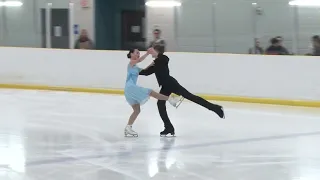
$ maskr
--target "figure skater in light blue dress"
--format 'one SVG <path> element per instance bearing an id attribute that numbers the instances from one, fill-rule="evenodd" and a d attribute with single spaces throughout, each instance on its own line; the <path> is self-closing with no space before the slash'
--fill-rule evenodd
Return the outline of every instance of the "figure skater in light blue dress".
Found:
<path id="1" fill-rule="evenodd" d="M 138 135 L 139 134 L 132 130 L 132 126 L 133 124 L 140 112 L 140 106 L 147 102 L 150 96 L 156 98 L 154 99 L 169 101 L 169 102 L 172 106 L 176 107 L 177 103 L 181 100 L 181 97 L 175 97 L 171 95 L 170 96 L 166 96 L 156 92 L 150 89 L 138 86 L 137 84 L 137 80 L 139 75 L 139 73 L 142 69 L 137 66 L 136 64 L 144 60 L 149 54 L 150 53 L 147 53 L 141 57 L 140 58 L 140 53 L 138 49 L 131 49 L 127 55 L 127 56 L 130 60 L 130 63 L 128 64 L 127 71 L 127 76 L 124 93 L 127 101 L 132 107 L 133 108 L 133 112 L 130 117 L 127 125 L 124 132 L 125 136 L 129 135 L 137 137 Z"/>

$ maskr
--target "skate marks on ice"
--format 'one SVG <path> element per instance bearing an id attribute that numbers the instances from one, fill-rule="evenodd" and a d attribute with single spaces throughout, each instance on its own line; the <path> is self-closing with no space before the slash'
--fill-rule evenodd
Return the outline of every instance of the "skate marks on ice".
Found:
<path id="1" fill-rule="evenodd" d="M 269 136 L 252 138 L 238 139 L 222 141 L 217 141 L 205 143 L 193 144 L 172 146 L 172 150 L 186 150 L 194 148 L 205 147 L 215 146 L 228 145 L 245 143 L 254 142 L 268 141 L 286 139 L 302 137 L 315 136 L 320 136 L 320 131 L 315 131 L 317 132 L 301 133 L 287 134 L 281 135 Z M 71 162 L 88 160 L 93 159 L 105 158 L 109 158 L 115 156 L 115 154 L 113 153 L 103 153 L 105 154 L 93 155 L 82 156 L 74 157 L 66 157 L 50 159 L 45 159 L 36 161 L 32 161 L 26 162 L 26 166 L 36 166 L 48 164 L 52 164 L 64 162 Z M 158 152 L 162 151 L 162 148 L 150 148 L 148 149 L 143 149 L 136 151 L 135 150 L 135 154 L 140 153 Z M 167 138 L 161 138 L 165 141 L 167 141 Z M 132 140 L 136 139 L 137 140 L 139 139 L 137 138 L 133 138 Z M 175 140 L 179 138 L 171 138 Z"/>

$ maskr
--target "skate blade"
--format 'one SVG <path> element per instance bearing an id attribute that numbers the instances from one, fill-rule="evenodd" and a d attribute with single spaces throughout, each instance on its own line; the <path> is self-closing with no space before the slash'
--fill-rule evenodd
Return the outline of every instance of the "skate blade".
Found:
<path id="1" fill-rule="evenodd" d="M 225 119 L 225 115 L 224 108 L 222 106 L 221 108 L 223 112 L 223 116 L 222 119 Z"/>
<path id="2" fill-rule="evenodd" d="M 132 137 L 130 138 L 134 137 L 138 137 L 138 135 L 126 135 L 124 136 L 129 138 Z"/>
<path id="3" fill-rule="evenodd" d="M 138 135 L 133 135 L 125 133 L 125 137 L 138 137 Z"/>
<path id="4" fill-rule="evenodd" d="M 178 102 L 176 106 L 177 109 L 182 103 L 184 99 L 184 97 L 181 97 L 181 98 Z"/>
<path id="5" fill-rule="evenodd" d="M 174 134 L 173 135 L 169 133 L 170 134 L 164 135 L 160 135 L 160 137 L 163 137 L 172 138 L 177 136 Z"/>
<path id="6" fill-rule="evenodd" d="M 175 138 L 177 136 L 173 135 L 160 135 L 161 138 Z"/>

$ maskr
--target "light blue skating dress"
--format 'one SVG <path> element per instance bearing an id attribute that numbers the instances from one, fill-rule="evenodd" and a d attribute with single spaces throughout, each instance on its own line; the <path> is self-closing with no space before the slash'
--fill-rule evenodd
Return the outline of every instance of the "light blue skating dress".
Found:
<path id="1" fill-rule="evenodd" d="M 150 96 L 150 94 L 152 90 L 150 89 L 141 87 L 136 85 L 139 74 L 139 73 L 141 70 L 142 69 L 137 66 L 136 65 L 132 66 L 129 64 L 127 68 L 127 77 L 125 87 L 125 97 L 127 101 L 130 105 L 138 104 L 142 105 L 147 102 Z"/>

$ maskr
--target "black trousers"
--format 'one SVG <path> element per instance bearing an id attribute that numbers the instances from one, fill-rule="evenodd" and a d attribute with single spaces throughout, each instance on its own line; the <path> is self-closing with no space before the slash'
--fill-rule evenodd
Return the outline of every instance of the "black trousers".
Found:
<path id="1" fill-rule="evenodd" d="M 200 97 L 195 95 L 191 93 L 178 83 L 178 81 L 173 78 L 172 79 L 161 87 L 160 93 L 164 95 L 168 96 L 172 93 L 183 96 L 184 98 L 189 100 L 208 109 L 208 110 L 212 110 L 212 111 L 220 107 L 219 105 L 213 104 Z M 168 116 L 166 108 L 166 101 L 160 100 L 158 100 L 157 104 L 159 113 L 161 118 L 163 121 L 165 128 L 173 128 L 173 126 Z"/>

